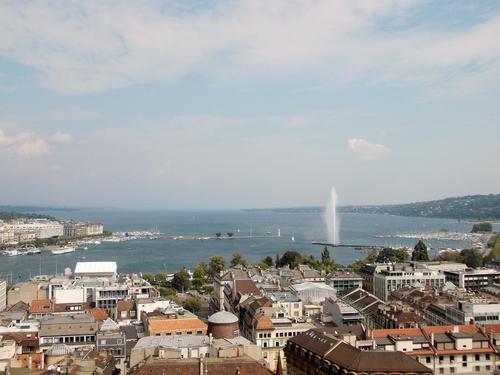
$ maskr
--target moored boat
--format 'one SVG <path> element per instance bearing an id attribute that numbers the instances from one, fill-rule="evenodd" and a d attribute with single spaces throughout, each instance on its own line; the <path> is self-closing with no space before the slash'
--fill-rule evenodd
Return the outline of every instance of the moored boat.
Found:
<path id="1" fill-rule="evenodd" d="M 59 255 L 68 253 L 75 252 L 75 248 L 74 247 L 67 246 L 60 248 L 52 250 L 51 249 L 51 254 L 54 255 Z"/>

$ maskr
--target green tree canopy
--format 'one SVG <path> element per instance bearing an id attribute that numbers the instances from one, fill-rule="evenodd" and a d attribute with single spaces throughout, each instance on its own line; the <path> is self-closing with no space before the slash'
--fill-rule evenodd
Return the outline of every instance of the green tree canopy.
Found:
<path id="1" fill-rule="evenodd" d="M 491 223 L 489 222 L 480 222 L 482 223 L 477 223 L 473 224 L 472 231 L 473 233 L 482 232 L 492 232 L 493 228 Z"/>
<path id="2" fill-rule="evenodd" d="M 383 248 L 382 250 L 378 252 L 375 261 L 376 262 L 384 263 L 385 262 L 395 262 L 397 263 L 406 261 L 408 256 L 405 250 L 389 248 Z M 370 252 L 369 256 L 372 255 Z"/>
<path id="3" fill-rule="evenodd" d="M 208 272 L 209 277 L 212 278 L 219 273 L 224 270 L 226 266 L 226 262 L 223 256 L 214 255 L 214 256 L 209 257 Z"/>
<path id="4" fill-rule="evenodd" d="M 201 302 L 197 299 L 192 297 L 189 297 L 183 301 L 182 304 L 183 308 L 194 313 L 196 313 L 201 310 L 202 306 Z"/>
<path id="5" fill-rule="evenodd" d="M 271 256 L 266 256 L 266 257 L 262 259 L 261 263 L 265 264 L 268 267 L 272 267 L 274 263 L 273 264 L 273 260 Z"/>
<path id="6" fill-rule="evenodd" d="M 415 245 L 414 250 L 412 254 L 412 261 L 429 261 L 428 253 L 427 251 L 427 247 L 423 241 L 419 240 L 417 244 Z"/>
<path id="7" fill-rule="evenodd" d="M 157 283 L 164 283 L 166 280 L 166 274 L 162 272 L 159 272 L 155 274 L 154 278 Z"/>
<path id="8" fill-rule="evenodd" d="M 474 268 L 481 267 L 483 264 L 483 258 L 481 254 L 478 250 L 474 249 L 465 249 L 460 252 L 460 254 L 464 263 L 469 267 Z"/>
<path id="9" fill-rule="evenodd" d="M 246 266 L 247 262 L 243 256 L 239 252 L 235 252 L 237 253 L 234 253 L 232 258 L 230 262 L 230 266 L 233 267 L 238 266 L 236 265 Z"/>
<path id="10" fill-rule="evenodd" d="M 193 287 L 197 289 L 201 289 L 204 284 L 205 284 L 207 276 L 207 265 L 203 262 L 202 262 L 198 264 L 194 270 L 193 275 L 193 279 L 192 283 Z"/>
<path id="11" fill-rule="evenodd" d="M 286 265 L 287 265 L 291 268 L 297 267 L 299 263 L 300 264 L 302 256 L 299 252 L 292 250 L 288 251 L 286 251 L 281 257 L 279 260 L 279 264 L 276 266 L 282 267 Z"/>
<path id="12" fill-rule="evenodd" d="M 179 291 L 183 292 L 191 288 L 191 284 L 190 277 L 188 272 L 184 267 L 183 269 L 174 274 L 174 276 L 171 283 L 173 288 L 174 288 Z"/>
<path id="13" fill-rule="evenodd" d="M 148 273 L 143 274 L 143 279 L 151 283 L 154 279 L 154 277 L 152 273 L 148 272 Z"/>
<path id="14" fill-rule="evenodd" d="M 325 246 L 321 254 L 321 260 L 323 264 L 323 265 L 327 266 L 331 265 L 332 261 L 330 255 L 330 253 L 327 246 Z"/>

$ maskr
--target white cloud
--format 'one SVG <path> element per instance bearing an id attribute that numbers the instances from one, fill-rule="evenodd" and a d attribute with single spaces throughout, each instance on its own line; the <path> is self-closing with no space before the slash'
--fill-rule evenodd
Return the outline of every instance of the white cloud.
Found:
<path id="1" fill-rule="evenodd" d="M 50 142 L 57 143 L 69 143 L 73 141 L 73 136 L 70 134 L 59 131 L 53 134 L 48 138 Z"/>
<path id="2" fill-rule="evenodd" d="M 0 152 L 5 152 L 19 156 L 23 158 L 36 157 L 44 156 L 50 152 L 50 148 L 46 140 L 41 136 L 32 132 L 22 132 L 12 135 L 8 135 L 0 128 Z"/>
<path id="3" fill-rule="evenodd" d="M 172 79 L 186 74 L 197 73 L 228 82 L 234 79 L 281 77 L 302 74 L 322 82 L 374 84 L 405 84 L 426 83 L 455 90 L 470 91 L 499 80 L 500 58 L 500 16 L 493 14 L 476 25 L 447 30 L 442 23 L 406 27 L 397 23 L 415 8 L 427 6 L 429 2 L 400 0 L 334 0 L 294 1 L 241 0 L 213 2 L 185 10 L 182 3 L 138 2 L 117 3 L 99 2 L 0 2 L 0 55 L 36 69 L 43 85 L 57 91 L 68 93 L 96 92 L 138 83 Z M 382 24 L 399 25 L 388 33 L 380 28 Z"/>
<path id="4" fill-rule="evenodd" d="M 365 139 L 354 138 L 348 140 L 348 145 L 349 149 L 358 154 L 359 158 L 364 161 L 380 160 L 386 157 L 391 151 L 389 148 L 381 144 L 374 144 L 369 142 Z"/>
<path id="5" fill-rule="evenodd" d="M 39 137 L 32 140 L 29 140 L 23 143 L 19 144 L 16 151 L 19 156 L 26 157 L 35 157 L 45 155 L 49 153 L 49 147 L 47 143 L 41 138 Z"/>

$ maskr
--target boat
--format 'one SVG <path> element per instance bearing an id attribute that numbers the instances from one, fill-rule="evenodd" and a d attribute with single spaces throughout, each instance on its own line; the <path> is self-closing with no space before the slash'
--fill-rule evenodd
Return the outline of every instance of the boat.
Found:
<path id="1" fill-rule="evenodd" d="M 75 252 L 75 248 L 73 247 L 66 246 L 61 248 L 51 250 L 51 254 L 54 255 L 59 255 L 68 253 Z"/>
<path id="2" fill-rule="evenodd" d="M 37 248 L 33 247 L 34 248 L 30 248 L 24 253 L 27 255 L 31 255 L 40 254 L 41 252 L 41 250 Z"/>
<path id="3" fill-rule="evenodd" d="M 9 257 L 16 256 L 21 255 L 21 254 L 18 250 L 12 249 L 14 250 L 7 250 L 3 253 L 7 256 L 11 256 Z"/>

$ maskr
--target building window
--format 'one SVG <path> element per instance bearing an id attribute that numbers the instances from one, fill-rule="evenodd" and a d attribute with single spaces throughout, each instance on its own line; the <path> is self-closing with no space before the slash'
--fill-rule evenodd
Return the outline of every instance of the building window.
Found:
<path id="1" fill-rule="evenodd" d="M 431 363 L 431 357 L 427 356 L 426 359 L 426 363 Z"/>
<path id="2" fill-rule="evenodd" d="M 476 354 L 475 356 L 475 360 L 478 361 L 480 361 L 480 355 Z"/>
<path id="3" fill-rule="evenodd" d="M 490 371 L 491 369 L 490 365 L 486 365 L 485 367 L 486 371 Z"/>
<path id="4" fill-rule="evenodd" d="M 475 372 L 480 372 L 480 366 L 475 366 Z"/>
<path id="5" fill-rule="evenodd" d="M 444 369 L 442 368 L 440 368 L 439 371 L 440 374 L 444 374 Z"/>
<path id="6" fill-rule="evenodd" d="M 450 373 L 455 373 L 455 368 L 454 367 L 450 367 Z"/>
<path id="7" fill-rule="evenodd" d="M 462 358 L 463 362 L 467 362 L 467 355 L 463 355 Z"/>
<path id="8" fill-rule="evenodd" d="M 104 339 L 102 339 L 100 343 L 102 345 L 106 345 L 106 340 Z"/>
<path id="9" fill-rule="evenodd" d="M 486 354 L 485 357 L 486 360 L 490 360 L 490 354 Z"/>

